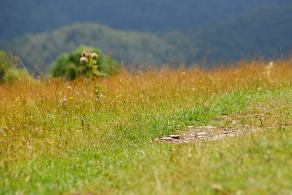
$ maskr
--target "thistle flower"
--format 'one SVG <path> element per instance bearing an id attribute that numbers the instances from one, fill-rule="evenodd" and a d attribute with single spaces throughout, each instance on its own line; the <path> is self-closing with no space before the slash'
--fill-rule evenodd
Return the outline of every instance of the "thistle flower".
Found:
<path id="1" fill-rule="evenodd" d="M 88 61 L 86 57 L 81 57 L 80 60 L 81 65 L 82 64 L 86 64 Z"/>
<path id="2" fill-rule="evenodd" d="M 85 50 L 81 53 L 81 57 L 88 57 L 90 54 L 91 53 L 87 50 Z"/>
<path id="3" fill-rule="evenodd" d="M 92 59 L 97 59 L 97 54 L 96 53 L 92 53 L 91 56 Z"/>

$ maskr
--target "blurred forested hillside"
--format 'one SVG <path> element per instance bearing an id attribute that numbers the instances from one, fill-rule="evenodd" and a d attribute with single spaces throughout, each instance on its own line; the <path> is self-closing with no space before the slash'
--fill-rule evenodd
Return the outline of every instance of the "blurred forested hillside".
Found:
<path id="1" fill-rule="evenodd" d="M 52 0 L 48 1 L 32 0 L 0 0 L 0 48 L 9 51 L 21 57 L 27 67 L 31 68 L 36 65 L 49 64 L 61 52 L 68 51 L 83 44 L 100 48 L 126 64 L 130 68 L 139 64 L 160 64 L 167 63 L 178 64 L 183 63 L 188 65 L 197 63 L 208 65 L 230 62 L 241 59 L 260 58 L 266 59 L 290 56 L 292 48 L 292 0 L 183 0 L 179 1 L 173 0 L 85 0 L 81 1 L 73 0 Z"/>
<path id="2" fill-rule="evenodd" d="M 61 53 L 65 51 L 70 51 L 82 45 L 100 48 L 106 53 L 112 54 L 114 58 L 126 64 L 129 69 L 132 66 L 140 66 L 144 63 L 148 65 L 157 65 L 172 61 L 177 63 L 183 61 L 183 53 L 175 46 L 169 43 L 165 40 L 153 34 L 121 31 L 112 29 L 107 27 L 91 23 L 81 23 L 60 28 L 56 30 L 35 35 L 26 35 L 7 42 L 2 44 L 6 49 L 19 56 L 29 68 L 33 68 L 34 65 L 42 66 L 44 62 L 49 64 Z"/>

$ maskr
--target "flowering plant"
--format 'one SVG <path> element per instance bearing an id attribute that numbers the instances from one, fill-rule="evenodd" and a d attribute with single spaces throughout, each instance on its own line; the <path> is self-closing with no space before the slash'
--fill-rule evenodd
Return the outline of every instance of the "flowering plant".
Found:
<path id="1" fill-rule="evenodd" d="M 85 65 L 87 70 L 86 69 L 87 75 L 87 76 L 91 77 L 98 76 L 103 76 L 103 74 L 101 74 L 100 68 L 101 58 L 102 60 L 102 55 L 99 53 L 92 53 L 88 50 L 86 48 L 81 54 L 80 63 L 81 65 Z"/>
<path id="2" fill-rule="evenodd" d="M 78 77 L 82 77 L 82 76 L 91 78 L 98 77 L 102 77 L 111 76 L 119 73 L 121 66 L 109 55 L 103 54 L 101 50 L 96 48 L 89 48 L 81 47 L 67 53 L 62 53 L 53 63 L 50 70 L 53 77 L 62 77 L 68 80 L 73 80 Z"/>

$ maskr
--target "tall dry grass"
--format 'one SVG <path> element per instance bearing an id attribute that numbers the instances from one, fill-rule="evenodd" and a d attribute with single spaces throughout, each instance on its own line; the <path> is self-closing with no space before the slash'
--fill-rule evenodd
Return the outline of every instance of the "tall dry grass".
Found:
<path id="1" fill-rule="evenodd" d="M 192 69 L 181 69 L 177 70 L 163 69 L 156 71 L 150 71 L 139 74 L 132 74 L 125 72 L 112 78 L 91 80 L 81 79 L 70 82 L 66 82 L 62 80 L 50 79 L 40 82 L 19 82 L 12 85 L 0 85 L 0 153 L 2 166 L 6 166 L 13 161 L 27 159 L 44 155 L 54 155 L 66 150 L 92 144 L 103 144 L 108 142 L 122 126 L 128 125 L 134 120 L 139 120 L 140 113 L 144 113 L 149 119 L 155 120 L 155 114 L 173 112 L 180 107 L 191 108 L 198 104 L 206 103 L 206 100 L 218 95 L 238 90 L 251 90 L 272 89 L 284 87 L 292 87 L 292 61 L 278 61 L 272 66 L 264 62 L 241 62 L 238 67 L 228 68 L 219 68 L 210 70 Z"/>

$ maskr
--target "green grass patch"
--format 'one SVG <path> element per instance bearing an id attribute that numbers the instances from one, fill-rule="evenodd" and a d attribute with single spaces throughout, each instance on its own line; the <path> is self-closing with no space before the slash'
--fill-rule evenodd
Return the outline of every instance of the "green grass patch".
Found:
<path id="1" fill-rule="evenodd" d="M 219 192 L 226 193 L 234 193 L 238 192 L 255 194 L 260 193 L 292 193 L 292 167 L 288 165 L 292 163 L 292 139 L 291 126 L 281 127 L 259 133 L 212 142 L 201 142 L 197 144 L 174 145 L 159 143 L 150 143 L 151 139 L 172 133 L 189 125 L 206 125 L 214 123 L 213 119 L 218 116 L 236 113 L 244 115 L 254 111 L 249 107 L 258 104 L 264 104 L 268 106 L 270 102 L 282 100 L 289 105 L 275 111 L 274 115 L 284 116 L 282 123 L 291 121 L 291 106 L 292 92 L 290 87 L 278 89 L 268 90 L 239 90 L 209 97 L 205 99 L 198 99 L 192 103 L 185 104 L 181 102 L 168 107 L 160 106 L 147 108 L 145 113 L 138 109 L 131 113 L 127 113 L 127 122 L 106 130 L 106 126 L 101 126 L 105 121 L 112 123 L 125 115 L 119 116 L 113 112 L 106 113 L 90 114 L 84 116 L 89 124 L 100 125 L 103 129 L 102 133 L 94 135 L 89 143 L 53 154 L 33 155 L 29 159 L 7 165 L 3 164 L 0 171 L 0 194 L 7 194 L 23 193 L 28 194 L 55 194 L 69 192 L 131 193 L 152 194 L 205 193 L 210 194 Z M 67 124 L 69 129 L 74 129 L 74 122 Z M 79 135 L 84 136 L 85 131 Z M 57 127 L 58 123 L 53 126 Z"/>

